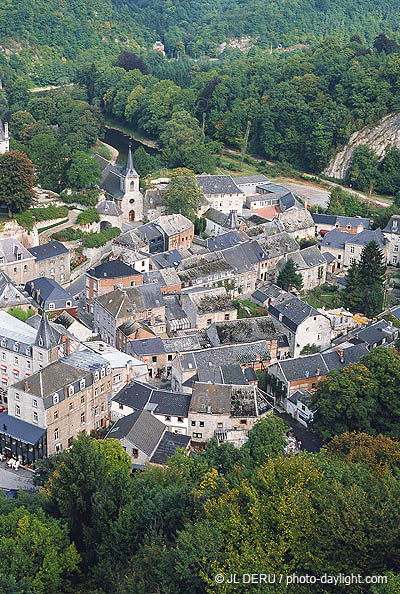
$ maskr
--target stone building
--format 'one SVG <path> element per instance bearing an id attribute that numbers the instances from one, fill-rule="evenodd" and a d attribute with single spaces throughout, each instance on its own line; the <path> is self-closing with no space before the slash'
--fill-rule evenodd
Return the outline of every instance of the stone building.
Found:
<path id="1" fill-rule="evenodd" d="M 197 176 L 197 182 L 209 206 L 225 214 L 228 214 L 232 211 L 242 215 L 243 204 L 245 197 L 244 193 L 235 183 L 232 177 L 228 175 L 217 175 L 203 174 Z"/>
<path id="2" fill-rule="evenodd" d="M 85 272 L 85 294 L 86 306 L 89 312 L 93 314 L 93 302 L 94 298 L 107 293 L 113 290 L 117 286 L 121 288 L 133 286 L 138 286 L 142 284 L 142 276 L 138 271 L 120 260 L 110 260 L 102 263 L 90 269 Z"/>
<path id="3" fill-rule="evenodd" d="M 69 283 L 70 279 L 70 253 L 68 248 L 62 243 L 58 241 L 51 241 L 44 244 L 28 248 L 28 250 L 35 259 L 36 269 L 36 274 L 30 278 L 25 278 L 25 282 L 37 277 L 47 277 L 52 279 L 61 284 Z"/>
<path id="4" fill-rule="evenodd" d="M 180 297 L 182 308 L 186 314 L 190 322 L 192 328 L 200 329 L 204 329 L 214 322 L 232 320 L 237 318 L 237 310 L 224 287 L 209 288 L 201 287 L 186 290 L 182 292 Z"/>

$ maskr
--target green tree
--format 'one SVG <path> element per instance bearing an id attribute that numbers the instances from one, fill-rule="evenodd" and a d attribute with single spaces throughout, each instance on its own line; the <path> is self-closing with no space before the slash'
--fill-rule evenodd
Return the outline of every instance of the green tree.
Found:
<path id="1" fill-rule="evenodd" d="M 301 274 L 297 273 L 295 265 L 293 259 L 289 258 L 279 273 L 276 282 L 278 286 L 282 288 L 286 291 L 290 291 L 291 289 L 295 288 L 299 291 L 301 291 L 303 287 L 303 280 Z"/>
<path id="2" fill-rule="evenodd" d="M 17 111 L 12 114 L 10 121 L 10 132 L 15 139 L 23 143 L 28 143 L 31 138 L 32 134 L 32 130 L 35 120 L 33 116 L 27 111 Z"/>
<path id="3" fill-rule="evenodd" d="M 362 191 L 367 191 L 371 194 L 378 178 L 379 174 L 379 162 L 377 156 L 372 149 L 364 145 L 359 145 L 354 149 L 351 160 L 350 165 L 346 174 L 346 182 L 352 185 L 353 187 Z"/>
<path id="4" fill-rule="evenodd" d="M 0 202 L 6 205 L 11 217 L 12 213 L 21 212 L 29 208 L 35 195 L 33 188 L 35 179 L 33 164 L 24 153 L 12 150 L 0 156 Z"/>
<path id="5" fill-rule="evenodd" d="M 133 161 L 135 165 L 136 170 L 138 171 L 139 175 L 143 177 L 147 175 L 152 171 L 153 167 L 152 168 L 153 161 L 152 156 L 145 150 L 143 146 L 140 146 L 134 151 L 133 156 Z"/>
<path id="6" fill-rule="evenodd" d="M 66 180 L 70 187 L 72 189 L 77 191 L 94 185 L 99 183 L 101 175 L 100 168 L 94 158 L 82 151 L 75 151 L 72 155 L 66 174 Z"/>
<path id="7" fill-rule="evenodd" d="M 197 184 L 196 177 L 192 171 L 184 168 L 178 168 L 172 171 L 170 178 L 169 186 L 167 190 L 164 194 L 164 203 L 167 214 L 180 213 L 194 221 L 202 199 L 202 193 Z"/>
<path id="8" fill-rule="evenodd" d="M 381 312 L 383 308 L 385 274 L 386 268 L 384 264 L 384 254 L 375 241 L 371 241 L 363 248 L 358 266 L 360 278 L 360 284 L 363 290 L 363 301 L 361 305 L 361 310 L 366 316 L 371 318 Z"/>
<path id="9" fill-rule="evenodd" d="M 57 140 L 54 135 L 48 133 L 44 134 L 39 134 L 33 137 L 29 146 L 29 155 L 36 167 L 35 172 L 38 183 L 44 188 L 59 192 L 66 186 L 65 174 L 67 163 L 64 150 Z"/>
<path id="10" fill-rule="evenodd" d="M 307 355 L 314 354 L 318 352 L 319 352 L 319 348 L 314 343 L 312 344 L 308 344 L 304 346 L 300 353 L 300 355 Z"/>
<path id="11" fill-rule="evenodd" d="M 286 444 L 285 434 L 288 429 L 288 425 L 285 421 L 274 415 L 269 415 L 267 418 L 261 419 L 257 422 L 249 433 L 248 440 L 242 447 L 243 452 L 249 455 L 256 465 L 262 465 L 270 456 L 281 455 Z"/>
<path id="12" fill-rule="evenodd" d="M 346 285 L 344 293 L 344 304 L 353 312 L 361 312 L 363 303 L 364 289 L 361 282 L 361 277 L 358 264 L 355 260 L 349 268 L 346 275 Z"/>

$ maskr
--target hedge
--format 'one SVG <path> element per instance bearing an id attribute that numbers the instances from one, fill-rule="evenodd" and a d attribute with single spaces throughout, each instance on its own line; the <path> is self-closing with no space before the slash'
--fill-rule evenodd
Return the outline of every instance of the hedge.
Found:
<path id="1" fill-rule="evenodd" d="M 76 221 L 78 225 L 89 224 L 95 222 L 99 222 L 100 218 L 98 213 L 96 209 L 93 207 L 91 207 L 86 210 L 78 214 L 77 221 Z"/>
<path id="2" fill-rule="evenodd" d="M 67 206 L 58 206 L 50 205 L 52 206 L 44 207 L 32 208 L 25 212 L 14 215 L 18 224 L 23 227 L 28 229 L 32 229 L 35 223 L 41 221 L 55 219 L 59 219 L 63 218 L 68 217 L 69 213 Z"/>

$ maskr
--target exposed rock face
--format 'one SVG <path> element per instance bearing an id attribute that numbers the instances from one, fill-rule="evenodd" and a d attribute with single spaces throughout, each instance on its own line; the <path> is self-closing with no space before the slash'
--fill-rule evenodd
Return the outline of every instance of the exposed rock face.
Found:
<path id="1" fill-rule="evenodd" d="M 343 179 L 345 175 L 350 163 L 353 151 L 359 145 L 366 145 L 373 150 L 377 154 L 379 159 L 382 160 L 389 149 L 393 147 L 400 148 L 400 113 L 387 115 L 377 124 L 373 126 L 368 126 L 352 134 L 348 143 L 343 150 L 337 153 L 323 173 L 328 176 Z"/>

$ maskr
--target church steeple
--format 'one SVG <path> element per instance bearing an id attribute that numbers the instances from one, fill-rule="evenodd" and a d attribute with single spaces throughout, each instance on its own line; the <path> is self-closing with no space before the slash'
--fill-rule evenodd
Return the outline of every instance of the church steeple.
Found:
<path id="1" fill-rule="evenodd" d="M 35 342 L 36 345 L 45 349 L 49 349 L 57 345 L 57 339 L 47 317 L 46 313 L 43 312 L 40 322 Z"/>
<path id="2" fill-rule="evenodd" d="M 131 148 L 131 140 L 129 143 L 127 162 L 126 166 L 122 173 L 125 177 L 138 177 L 138 174 L 134 167 L 133 162 L 133 160 Z"/>

